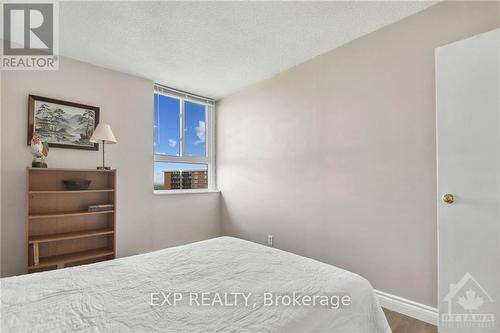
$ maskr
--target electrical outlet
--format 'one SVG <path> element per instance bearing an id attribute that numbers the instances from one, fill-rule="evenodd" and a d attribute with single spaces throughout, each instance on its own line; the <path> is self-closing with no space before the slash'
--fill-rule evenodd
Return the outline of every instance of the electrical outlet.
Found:
<path id="1" fill-rule="evenodd" d="M 267 240 L 268 246 L 273 246 L 273 235 L 268 235 L 268 242 Z"/>

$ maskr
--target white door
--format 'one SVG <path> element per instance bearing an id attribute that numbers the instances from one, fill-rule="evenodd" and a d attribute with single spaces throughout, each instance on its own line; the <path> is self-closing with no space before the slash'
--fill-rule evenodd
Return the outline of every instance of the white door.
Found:
<path id="1" fill-rule="evenodd" d="M 438 266 L 438 305 L 440 313 L 439 332 L 500 332 L 500 50 L 500 29 L 436 49 L 437 142 L 438 182 L 438 247 L 439 251 Z"/>

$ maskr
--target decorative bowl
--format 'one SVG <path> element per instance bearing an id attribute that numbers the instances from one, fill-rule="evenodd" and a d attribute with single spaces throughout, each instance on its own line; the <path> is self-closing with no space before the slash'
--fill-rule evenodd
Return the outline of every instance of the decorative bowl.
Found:
<path id="1" fill-rule="evenodd" d="M 63 180 L 65 190 L 86 190 L 90 187 L 91 180 L 79 179 L 72 179 L 68 180 Z"/>

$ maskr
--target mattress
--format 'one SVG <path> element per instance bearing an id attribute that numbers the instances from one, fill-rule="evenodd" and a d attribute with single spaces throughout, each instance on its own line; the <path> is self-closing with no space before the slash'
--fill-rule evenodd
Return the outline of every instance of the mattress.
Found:
<path id="1" fill-rule="evenodd" d="M 370 283 L 358 275 L 339 268 L 273 248 L 230 237 L 222 237 L 209 240 L 104 262 L 1 279 L 1 332 L 234 332 L 391 332 Z"/>

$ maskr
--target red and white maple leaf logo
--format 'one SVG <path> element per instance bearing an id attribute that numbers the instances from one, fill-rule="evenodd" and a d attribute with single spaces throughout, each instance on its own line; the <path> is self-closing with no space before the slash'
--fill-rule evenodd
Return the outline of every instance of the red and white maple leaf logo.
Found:
<path id="1" fill-rule="evenodd" d="M 464 296 L 459 297 L 457 303 L 462 306 L 465 310 L 468 310 L 471 314 L 473 310 L 477 310 L 484 302 L 483 297 L 476 295 L 475 291 L 469 288 L 469 289 Z"/>

